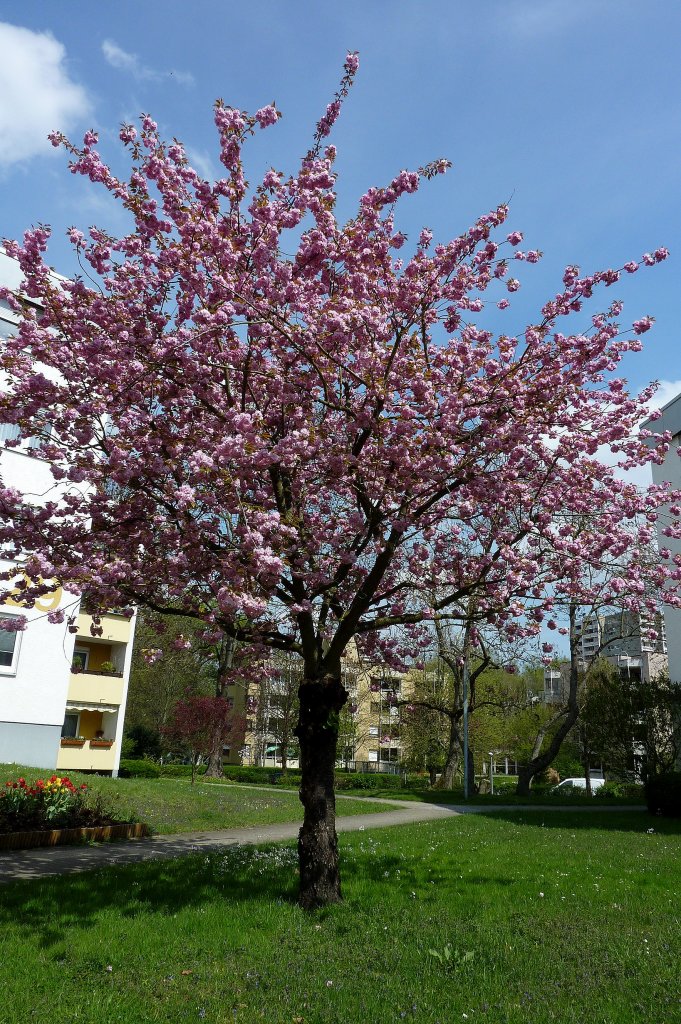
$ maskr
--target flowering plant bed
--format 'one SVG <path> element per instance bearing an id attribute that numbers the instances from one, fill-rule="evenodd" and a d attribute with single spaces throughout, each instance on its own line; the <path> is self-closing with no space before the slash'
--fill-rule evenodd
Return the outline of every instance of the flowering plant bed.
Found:
<path id="1" fill-rule="evenodd" d="M 84 738 L 66 737 L 62 737 L 59 744 L 63 747 L 83 747 L 85 742 Z"/>
<path id="2" fill-rule="evenodd" d="M 90 794 L 86 783 L 76 787 L 67 776 L 52 775 L 49 779 L 28 782 L 23 777 L 8 780 L 0 791 L 0 848 L 14 848 L 27 845 L 54 845 L 60 842 L 76 842 L 85 839 L 128 837 L 114 834 L 111 830 L 137 829 L 143 826 L 117 819 L 111 808 L 106 805 L 101 794 Z M 42 838 L 38 840 L 28 839 L 36 835 Z M 56 838 L 59 833 L 64 834 L 65 838 Z M 73 833 L 71 838 L 66 837 L 66 833 Z"/>
<path id="3" fill-rule="evenodd" d="M 73 844 L 84 842 L 96 842 L 140 838 L 149 834 L 149 827 L 143 823 L 118 824 L 88 827 L 29 831 L 0 834 L 0 850 L 17 849 Z"/>

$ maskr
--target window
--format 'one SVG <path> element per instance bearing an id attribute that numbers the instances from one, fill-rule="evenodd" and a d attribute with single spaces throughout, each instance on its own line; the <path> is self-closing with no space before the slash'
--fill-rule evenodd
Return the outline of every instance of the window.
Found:
<path id="1" fill-rule="evenodd" d="M 380 688 L 383 693 L 388 692 L 396 694 L 400 694 L 400 679 L 392 677 L 394 678 L 385 678 L 380 680 Z"/>
<path id="2" fill-rule="evenodd" d="M 40 424 L 40 433 L 31 436 L 24 440 L 21 445 L 12 448 L 13 451 L 32 450 L 37 448 L 51 437 L 51 426 L 47 423 Z M 21 436 L 21 431 L 18 424 L 10 423 L 0 423 L 0 444 L 3 448 L 7 441 L 14 441 Z"/>
<path id="3" fill-rule="evenodd" d="M 20 644 L 20 637 L 19 633 L 0 630 L 0 673 L 6 675 L 15 674 L 18 659 Z M 6 619 L 12 617 L 4 615 L 0 617 Z"/>
<path id="4" fill-rule="evenodd" d="M 0 443 L 17 439 L 20 435 L 20 429 L 17 424 L 9 423 L 0 423 Z"/>
<path id="5" fill-rule="evenodd" d="M 386 762 L 395 763 L 399 761 L 399 748 L 386 748 L 381 750 L 381 761 Z"/>
<path id="6" fill-rule="evenodd" d="M 65 716 L 62 728 L 61 735 L 62 738 L 74 738 L 78 736 L 78 728 L 79 714 L 67 713 Z"/>
<path id="7" fill-rule="evenodd" d="M 369 735 L 373 736 L 377 736 L 378 734 L 378 726 L 370 726 L 369 729 Z"/>
<path id="8" fill-rule="evenodd" d="M 17 325 L 9 320 L 0 315 L 0 339 L 8 338 L 15 335 Z M 0 306 L 4 306 L 4 302 Z"/>
<path id="9" fill-rule="evenodd" d="M 83 672 L 87 670 L 89 657 L 89 651 L 86 649 L 77 647 L 74 651 L 72 659 L 72 671 Z"/>
<path id="10" fill-rule="evenodd" d="M 371 750 L 371 748 L 368 752 L 368 758 L 369 762 L 378 762 L 378 750 Z"/>

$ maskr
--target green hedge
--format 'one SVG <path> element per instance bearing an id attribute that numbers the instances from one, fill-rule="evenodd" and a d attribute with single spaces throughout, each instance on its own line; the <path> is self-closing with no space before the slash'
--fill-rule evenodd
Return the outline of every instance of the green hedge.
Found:
<path id="1" fill-rule="evenodd" d="M 191 778 L 192 773 L 192 769 L 191 765 L 175 764 L 169 764 L 160 766 L 160 774 L 162 777 L 177 778 Z M 207 765 L 201 765 L 196 768 L 195 774 L 197 777 L 204 775 L 207 769 Z"/>
<path id="2" fill-rule="evenodd" d="M 296 787 L 299 783 L 301 774 L 299 769 L 288 768 L 284 777 L 281 768 L 250 766 L 224 765 L 224 774 L 226 778 L 239 782 L 258 783 L 264 785 L 285 783 Z"/>
<path id="3" fill-rule="evenodd" d="M 161 774 L 161 770 L 159 765 L 152 761 L 143 759 L 138 760 L 134 759 L 121 759 L 119 770 L 119 776 L 126 778 L 158 778 Z"/>
<path id="4" fill-rule="evenodd" d="M 641 784 L 612 781 L 607 781 L 605 784 L 594 791 L 595 798 L 624 798 L 641 801 L 644 794 L 644 788 Z"/>
<path id="5" fill-rule="evenodd" d="M 336 773 L 335 785 L 337 790 L 373 790 L 402 789 L 402 778 L 398 775 L 379 773 L 347 772 L 349 773 Z"/>
<path id="6" fill-rule="evenodd" d="M 224 765 L 224 777 L 237 782 L 258 783 L 263 785 L 274 784 L 282 784 L 297 788 L 300 782 L 301 774 L 300 769 L 288 768 L 286 775 L 282 775 L 282 768 Z M 402 776 L 377 773 L 345 772 L 341 770 L 336 772 L 335 782 L 337 790 L 356 789 L 367 790 L 398 789 L 402 788 Z"/>

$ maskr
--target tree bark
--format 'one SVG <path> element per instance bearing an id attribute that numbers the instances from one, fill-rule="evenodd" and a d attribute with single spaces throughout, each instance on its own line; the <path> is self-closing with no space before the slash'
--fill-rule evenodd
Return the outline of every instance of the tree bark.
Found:
<path id="1" fill-rule="evenodd" d="M 206 778 L 222 778 L 224 775 L 223 762 L 223 754 L 224 740 L 220 731 L 216 729 L 216 733 L 209 754 L 207 769 L 205 775 Z"/>
<path id="2" fill-rule="evenodd" d="M 570 673 L 568 698 L 565 708 L 539 731 L 533 747 L 532 755 L 527 765 L 519 769 L 516 795 L 529 797 L 532 778 L 550 766 L 560 750 L 564 740 L 578 719 L 579 715 L 577 697 L 579 681 L 578 660 L 578 640 L 576 630 L 576 605 L 572 603 L 569 610 L 570 628 Z M 547 749 L 541 754 L 541 749 L 547 731 L 561 719 L 561 723 L 554 734 Z"/>
<path id="3" fill-rule="evenodd" d="M 230 637 L 226 637 L 221 646 L 218 659 L 218 667 L 216 680 L 215 697 L 224 698 L 229 678 L 229 673 L 232 667 L 235 649 L 235 641 Z M 224 760 L 223 756 L 224 738 L 216 729 L 216 735 L 210 751 L 206 774 L 207 778 L 224 778 Z"/>
<path id="4" fill-rule="evenodd" d="M 301 785 L 299 794 L 304 810 L 304 818 L 298 841 L 300 876 L 299 903 L 305 909 L 312 909 L 340 901 L 342 897 L 335 817 L 334 775 L 338 735 L 339 713 L 348 695 L 341 682 L 340 675 L 325 675 L 320 680 L 304 680 L 299 689 L 300 705 L 298 723 L 295 732 L 300 744 Z"/>

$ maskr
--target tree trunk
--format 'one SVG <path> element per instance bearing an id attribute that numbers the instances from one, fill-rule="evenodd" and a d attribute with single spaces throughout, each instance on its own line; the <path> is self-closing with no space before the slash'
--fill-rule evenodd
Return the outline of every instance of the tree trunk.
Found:
<path id="1" fill-rule="evenodd" d="M 311 909 L 341 901 L 341 889 L 337 838 L 335 826 L 334 774 L 338 734 L 338 715 L 348 695 L 341 683 L 340 675 L 326 675 L 320 680 L 305 680 L 299 688 L 300 703 L 298 723 L 295 732 L 299 740 L 301 773 L 300 798 L 304 808 L 304 818 L 298 841 L 300 876 L 299 902 L 304 909 Z"/>
<path id="2" fill-rule="evenodd" d="M 578 640 L 576 625 L 577 605 L 572 603 L 569 610 L 570 632 L 570 670 L 568 698 L 565 708 L 541 729 L 538 732 L 528 764 L 519 769 L 516 795 L 529 796 L 532 779 L 551 765 L 561 748 L 563 741 L 578 720 L 579 712 L 577 697 L 579 681 Z M 559 722 L 560 723 L 547 748 L 542 754 L 541 749 L 546 733 Z"/>
<path id="3" fill-rule="evenodd" d="M 214 739 L 209 755 L 207 769 L 205 775 L 208 778 L 221 778 L 224 776 L 223 763 L 223 750 L 224 744 L 222 736 L 219 732 Z"/>
<path id="4" fill-rule="evenodd" d="M 232 667 L 236 642 L 230 637 L 225 637 L 219 654 L 215 693 L 216 697 L 224 699 L 225 693 L 229 678 L 229 673 Z M 224 759 L 223 755 L 224 737 L 217 729 L 210 751 L 206 773 L 207 778 L 224 778 Z"/>

